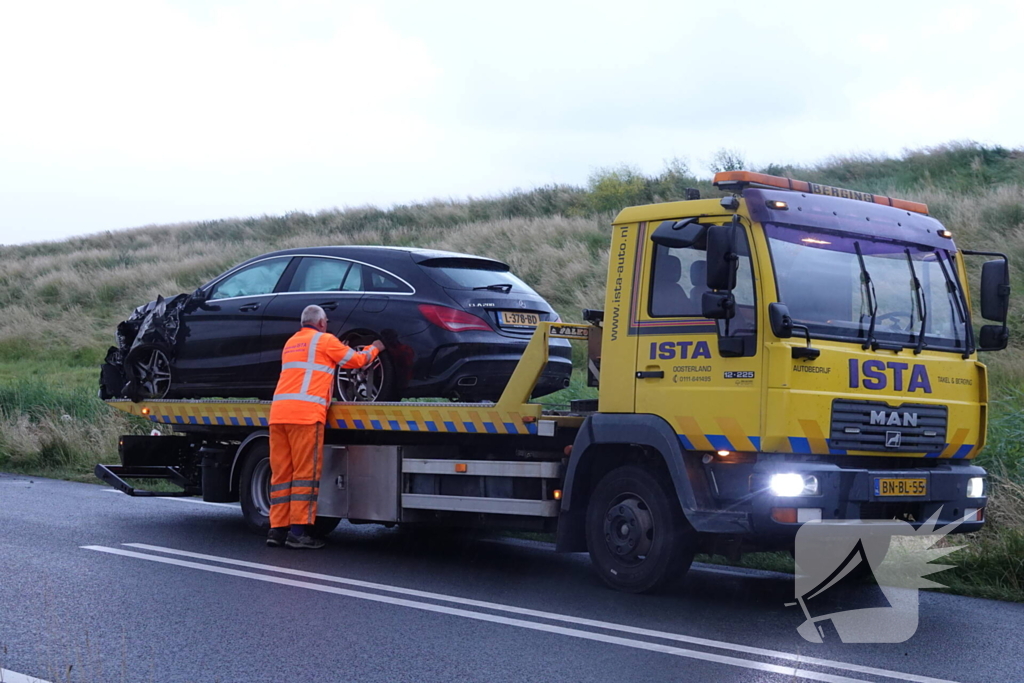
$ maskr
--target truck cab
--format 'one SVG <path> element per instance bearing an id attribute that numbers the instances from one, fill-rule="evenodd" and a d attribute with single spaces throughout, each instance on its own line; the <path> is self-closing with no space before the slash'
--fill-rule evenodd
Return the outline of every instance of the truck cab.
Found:
<path id="1" fill-rule="evenodd" d="M 904 520 L 917 527 L 937 513 L 939 523 L 960 522 L 957 532 L 978 530 L 985 520 L 985 471 L 971 462 L 984 446 L 988 392 L 985 366 L 978 360 L 978 351 L 1005 349 L 1009 283 L 1006 257 L 997 253 L 982 269 L 981 314 L 995 323 L 973 330 L 964 257 L 976 254 L 958 249 L 951 235 L 922 204 L 750 172 L 718 173 L 714 183 L 730 196 L 627 208 L 614 220 L 601 353 L 599 413 L 646 420 L 651 430 L 667 433 L 690 489 L 680 497 L 692 526 L 740 549 L 790 548 L 799 525 L 810 520 Z"/>

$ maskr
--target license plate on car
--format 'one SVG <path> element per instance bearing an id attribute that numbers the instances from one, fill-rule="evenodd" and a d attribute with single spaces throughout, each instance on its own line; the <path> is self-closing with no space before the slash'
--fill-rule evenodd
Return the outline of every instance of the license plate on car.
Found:
<path id="1" fill-rule="evenodd" d="M 504 326 L 529 327 L 536 327 L 540 321 L 539 315 L 534 313 L 527 313 L 512 311 L 501 311 L 500 316 L 501 324 Z"/>
<path id="2" fill-rule="evenodd" d="M 874 494 L 881 497 L 890 496 L 904 497 L 907 496 L 923 496 L 927 494 L 927 479 L 921 478 L 886 478 L 876 477 L 874 480 Z"/>

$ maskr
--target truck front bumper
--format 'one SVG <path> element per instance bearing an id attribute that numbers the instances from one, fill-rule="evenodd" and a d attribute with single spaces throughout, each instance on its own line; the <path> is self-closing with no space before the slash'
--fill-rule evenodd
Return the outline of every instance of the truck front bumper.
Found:
<path id="1" fill-rule="evenodd" d="M 898 469 L 842 466 L 819 462 L 806 462 L 787 459 L 765 459 L 751 464 L 713 467 L 714 486 L 720 505 L 734 510 L 747 506 L 753 532 L 758 537 L 793 537 L 803 522 L 814 520 L 904 520 L 917 529 L 938 512 L 937 527 L 960 521 L 955 533 L 978 531 L 983 525 L 987 497 L 968 497 L 968 481 L 973 478 L 987 476 L 983 468 L 963 463 L 943 463 L 928 467 L 909 467 Z M 817 479 L 817 491 L 806 495 L 776 495 L 769 484 L 775 474 L 794 474 Z M 915 487 L 925 486 L 919 495 L 886 495 L 883 480 L 916 480 Z"/>

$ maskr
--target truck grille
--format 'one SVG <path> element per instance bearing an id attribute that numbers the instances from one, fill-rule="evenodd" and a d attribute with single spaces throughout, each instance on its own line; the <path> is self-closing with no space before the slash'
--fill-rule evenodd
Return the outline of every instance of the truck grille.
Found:
<path id="1" fill-rule="evenodd" d="M 832 404 L 831 432 L 829 444 L 832 449 L 890 452 L 929 452 L 940 451 L 946 446 L 947 407 L 943 405 L 903 404 L 893 407 L 881 401 L 860 401 L 837 399 Z"/>

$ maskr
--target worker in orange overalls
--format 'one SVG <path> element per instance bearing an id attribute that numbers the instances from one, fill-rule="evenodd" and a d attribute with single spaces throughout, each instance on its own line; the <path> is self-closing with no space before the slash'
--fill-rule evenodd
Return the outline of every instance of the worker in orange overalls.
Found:
<path id="1" fill-rule="evenodd" d="M 307 549 L 323 548 L 324 542 L 310 537 L 309 530 L 316 517 L 316 504 L 322 465 L 324 428 L 337 366 L 348 369 L 360 368 L 372 362 L 385 347 L 379 340 L 361 351 L 352 349 L 327 332 L 327 317 L 322 307 L 311 305 L 304 309 L 301 316 L 302 329 L 288 340 L 282 353 L 282 370 L 270 411 L 271 525 L 267 546 Z"/>

